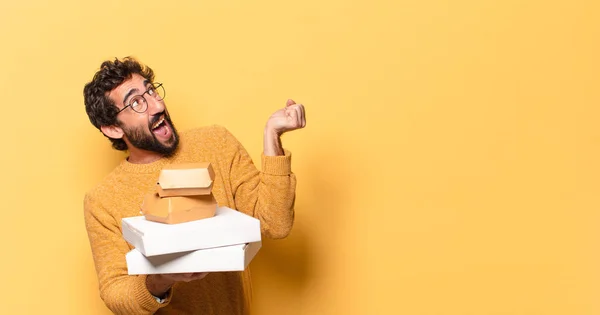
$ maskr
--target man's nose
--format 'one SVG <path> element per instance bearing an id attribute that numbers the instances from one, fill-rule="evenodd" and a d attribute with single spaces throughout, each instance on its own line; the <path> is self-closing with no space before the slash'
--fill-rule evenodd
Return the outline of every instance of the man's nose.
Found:
<path id="1" fill-rule="evenodd" d="M 165 109 L 165 105 L 163 101 L 160 101 L 153 97 L 145 95 L 146 102 L 148 103 L 148 111 L 150 115 L 155 115 L 164 111 Z"/>

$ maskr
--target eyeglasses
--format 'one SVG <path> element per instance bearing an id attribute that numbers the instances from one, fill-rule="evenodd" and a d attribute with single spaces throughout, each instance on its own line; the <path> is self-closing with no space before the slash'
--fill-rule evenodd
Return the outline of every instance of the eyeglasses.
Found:
<path id="1" fill-rule="evenodd" d="M 162 101 L 165 96 L 165 91 L 162 83 L 153 83 L 148 88 L 143 94 L 134 96 L 130 101 L 128 105 L 127 105 L 117 112 L 117 115 L 124 110 L 130 106 L 135 112 L 139 113 L 143 113 L 148 109 L 148 104 L 144 96 L 146 93 L 158 101 Z"/>

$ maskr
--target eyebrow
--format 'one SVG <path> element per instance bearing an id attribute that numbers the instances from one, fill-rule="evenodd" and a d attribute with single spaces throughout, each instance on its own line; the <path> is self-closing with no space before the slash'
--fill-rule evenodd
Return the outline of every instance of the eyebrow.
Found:
<path id="1" fill-rule="evenodd" d="M 123 100 L 123 104 L 125 105 L 128 98 L 134 93 L 140 91 L 136 88 L 134 88 L 127 92 L 128 93 L 124 96 Z M 148 85 L 149 81 L 147 78 L 145 81 L 144 79 L 143 85 L 146 86 Z"/>

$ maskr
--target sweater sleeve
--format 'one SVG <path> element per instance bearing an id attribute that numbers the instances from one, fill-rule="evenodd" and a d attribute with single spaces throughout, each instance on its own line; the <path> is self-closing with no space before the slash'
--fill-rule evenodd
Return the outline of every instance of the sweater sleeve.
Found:
<path id="1" fill-rule="evenodd" d="M 126 242 L 122 237 L 119 223 L 88 193 L 84 199 L 84 218 L 96 271 L 98 276 L 100 296 L 110 310 L 115 314 L 153 314 L 160 308 L 168 305 L 174 290 L 170 290 L 167 298 L 163 303 L 159 303 L 146 288 L 146 275 L 128 275 L 125 256 L 130 249 Z"/>
<path id="2" fill-rule="evenodd" d="M 240 211 L 259 219 L 261 223 L 261 232 L 269 238 L 278 239 L 286 237 L 291 231 L 294 221 L 294 213 L 296 178 L 291 169 L 291 152 L 284 148 L 284 156 L 266 156 L 261 153 L 261 171 L 257 169 L 248 153 L 242 145 L 227 129 L 223 128 L 224 150 L 228 159 L 229 177 L 236 207 Z"/>

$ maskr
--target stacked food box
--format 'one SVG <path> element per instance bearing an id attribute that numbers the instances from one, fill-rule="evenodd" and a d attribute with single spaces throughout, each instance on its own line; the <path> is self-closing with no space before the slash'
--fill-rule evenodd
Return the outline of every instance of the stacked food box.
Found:
<path id="1" fill-rule="evenodd" d="M 122 219 L 123 238 L 135 248 L 125 255 L 129 275 L 202 272 L 243 271 L 261 248 L 260 220 L 228 207 L 219 206 L 212 192 L 215 176 L 211 163 L 194 163 L 169 165 L 161 170 L 155 190 L 145 196 L 141 208 L 141 215 Z"/>

